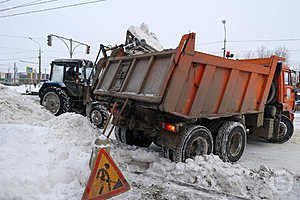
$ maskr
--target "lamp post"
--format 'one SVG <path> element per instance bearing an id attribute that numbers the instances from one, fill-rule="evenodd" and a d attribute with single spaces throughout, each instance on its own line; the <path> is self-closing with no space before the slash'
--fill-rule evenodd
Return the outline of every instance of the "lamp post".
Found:
<path id="1" fill-rule="evenodd" d="M 225 59 L 226 51 L 226 20 L 222 20 L 222 22 L 224 25 L 224 43 L 223 52 L 223 56 Z"/>
<path id="2" fill-rule="evenodd" d="M 39 57 L 38 55 L 39 63 L 38 61 L 39 66 L 38 79 L 38 84 L 40 84 L 41 76 L 41 47 L 40 43 L 35 40 L 31 37 L 28 37 L 28 39 L 29 39 L 36 43 L 37 45 L 38 43 L 39 49 Z"/>

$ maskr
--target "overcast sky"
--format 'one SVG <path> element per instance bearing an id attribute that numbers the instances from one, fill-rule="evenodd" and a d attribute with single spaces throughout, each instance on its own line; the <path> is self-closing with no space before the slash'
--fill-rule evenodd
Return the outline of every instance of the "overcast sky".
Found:
<path id="1" fill-rule="evenodd" d="M 71 0 L 58 0 L 38 6 L 32 6 L 3 11 L 4 9 L 32 2 L 44 2 L 45 0 L 38 1 L 34 0 L 0 0 L 0 71 L 7 72 L 9 67 L 11 72 L 15 61 L 19 71 L 25 71 L 25 67 L 29 65 L 38 66 L 34 64 L 24 63 L 19 60 L 38 62 L 38 45 L 25 37 L 31 37 L 41 44 L 42 52 L 42 71 L 49 70 L 49 62 L 56 58 L 69 58 L 68 50 L 60 40 L 54 38 L 52 47 L 47 47 L 47 34 L 56 34 L 77 40 L 91 45 L 91 54 L 87 56 L 85 47 L 78 47 L 75 51 L 73 58 L 86 58 L 94 60 L 100 43 L 114 45 L 124 43 L 126 30 L 131 25 L 139 25 L 143 22 L 147 24 L 152 32 L 156 33 L 162 44 L 166 48 L 176 48 L 182 35 L 191 31 L 197 33 L 197 50 L 222 56 L 222 51 L 224 36 L 224 28 L 221 20 L 226 20 L 227 40 L 241 42 L 228 42 L 228 49 L 241 57 L 249 50 L 254 50 L 261 46 L 265 46 L 271 49 L 281 46 L 289 48 L 289 58 L 291 64 L 300 64 L 300 28 L 299 24 L 300 14 L 300 0 L 225 0 L 227 1 L 215 0 L 204 1 L 196 0 L 153 0 L 149 1 L 137 0 L 110 0 L 82 6 L 32 14 L 9 17 L 2 17 L 6 15 L 25 12 L 89 1 Z M 258 42 L 252 40 L 291 40 L 287 41 Z"/>

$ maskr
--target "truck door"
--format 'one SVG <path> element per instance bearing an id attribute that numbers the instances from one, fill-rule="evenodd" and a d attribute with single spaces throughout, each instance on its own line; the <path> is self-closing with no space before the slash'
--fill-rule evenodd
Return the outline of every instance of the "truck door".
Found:
<path id="1" fill-rule="evenodd" d="M 284 71 L 284 100 L 283 98 L 284 103 L 288 104 L 289 106 L 289 110 L 293 110 L 294 106 L 295 93 L 294 92 L 292 81 L 292 76 L 290 71 Z"/>

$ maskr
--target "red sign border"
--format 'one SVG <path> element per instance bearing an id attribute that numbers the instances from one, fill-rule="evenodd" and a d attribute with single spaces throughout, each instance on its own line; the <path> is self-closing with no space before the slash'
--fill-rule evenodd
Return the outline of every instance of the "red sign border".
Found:
<path id="1" fill-rule="evenodd" d="M 130 190 L 130 186 L 122 174 L 119 169 L 114 162 L 107 152 L 106 152 L 104 148 L 101 148 L 99 151 L 96 161 L 95 165 L 91 174 L 89 178 L 88 183 L 86 187 L 83 195 L 82 200 L 103 200 L 117 195 L 127 191 Z M 105 194 L 100 197 L 97 197 L 92 199 L 88 199 L 88 195 L 91 189 L 93 181 L 95 178 L 98 166 L 102 157 L 103 154 L 106 157 L 108 161 L 116 172 L 121 180 L 122 184 L 123 182 L 123 187 L 117 189 Z"/>

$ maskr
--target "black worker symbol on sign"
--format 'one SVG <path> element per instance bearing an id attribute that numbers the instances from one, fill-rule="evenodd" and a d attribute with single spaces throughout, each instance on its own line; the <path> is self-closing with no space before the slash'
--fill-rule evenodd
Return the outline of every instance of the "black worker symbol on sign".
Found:
<path id="1" fill-rule="evenodd" d="M 104 166 L 106 168 L 102 168 L 98 170 L 96 178 L 98 179 L 100 174 L 100 176 L 101 184 L 99 194 L 102 194 L 104 187 L 107 185 L 109 193 L 111 190 L 111 182 L 110 177 L 107 171 L 109 168 L 110 167 L 109 164 L 105 163 Z"/>

